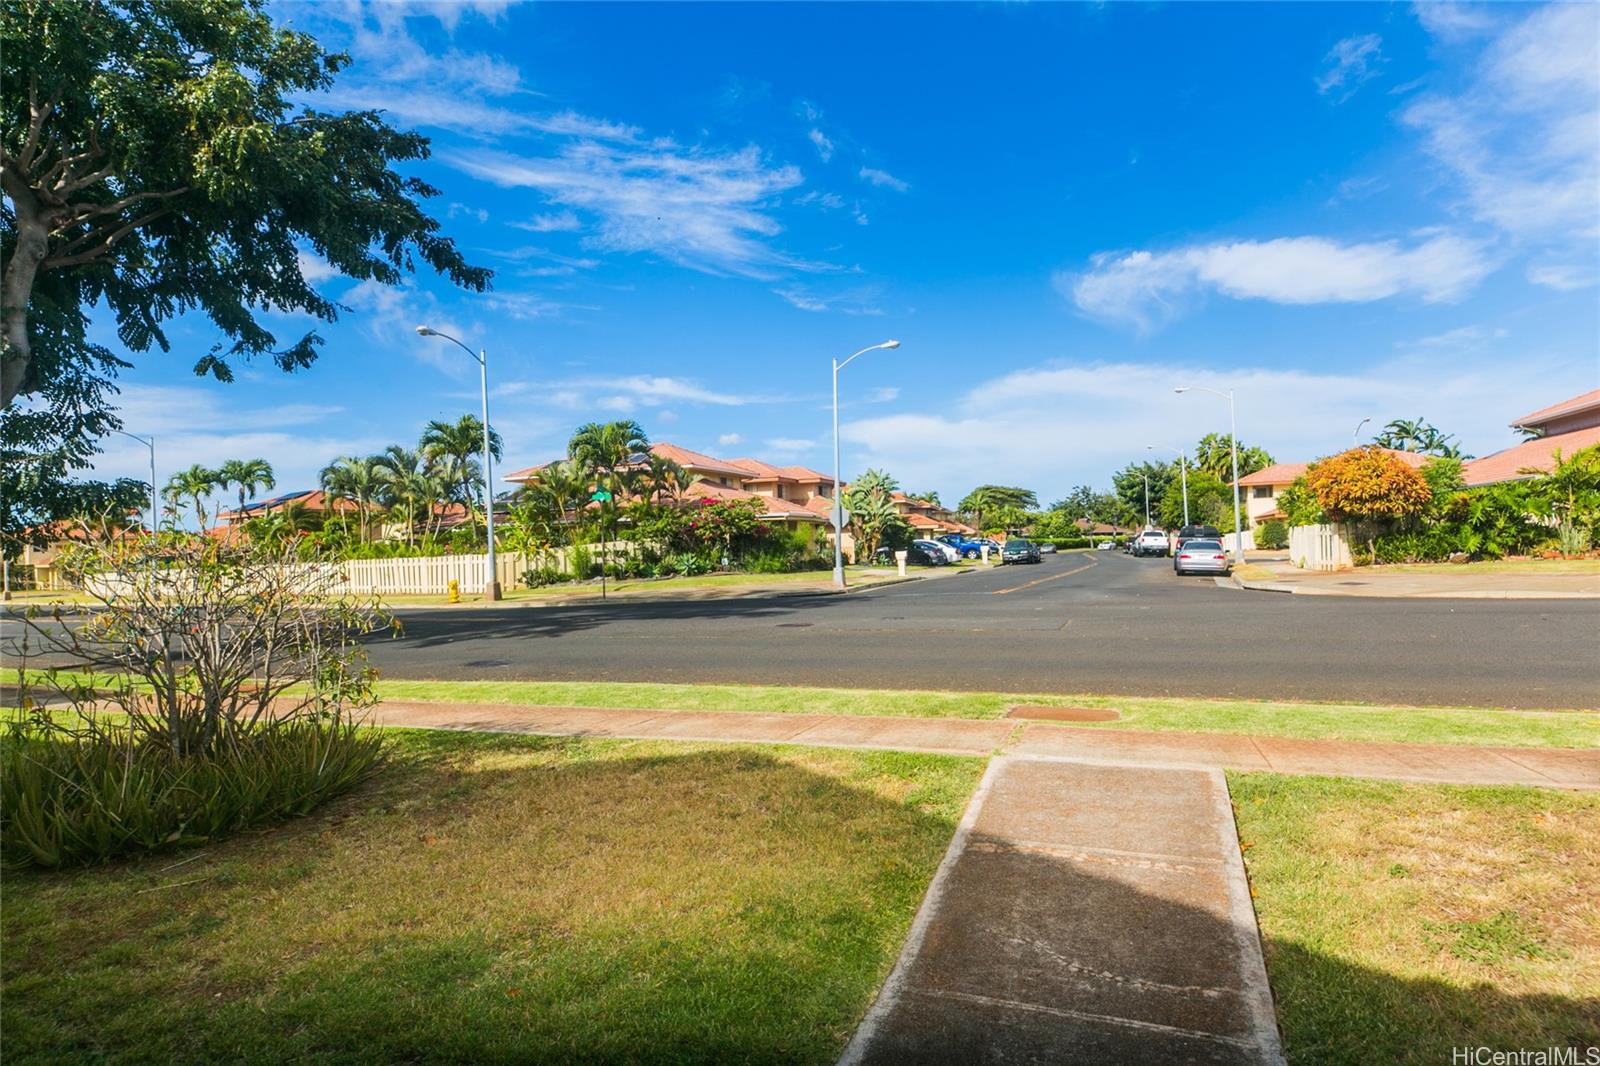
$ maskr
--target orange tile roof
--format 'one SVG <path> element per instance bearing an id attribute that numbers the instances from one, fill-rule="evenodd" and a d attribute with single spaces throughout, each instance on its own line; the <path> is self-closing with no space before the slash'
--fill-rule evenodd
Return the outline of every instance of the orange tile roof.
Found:
<path id="1" fill-rule="evenodd" d="M 672 461 L 685 468 L 704 469 L 716 472 L 745 476 L 748 472 L 723 460 L 666 442 L 651 445 L 651 453 Z"/>
<path id="2" fill-rule="evenodd" d="M 821 517 L 815 510 L 795 502 L 705 482 L 696 482 L 693 493 L 686 494 L 689 498 L 698 499 L 710 498 L 727 500 L 754 499 L 760 501 L 766 508 L 763 517 L 794 517 L 814 520 Z"/>
<path id="3" fill-rule="evenodd" d="M 1510 423 L 1513 428 L 1536 427 L 1560 417 L 1595 407 L 1600 407 L 1600 388 L 1573 397 L 1523 416 Z"/>
<path id="4" fill-rule="evenodd" d="M 1566 459 L 1578 450 L 1600 443 L 1600 426 L 1593 426 L 1528 441 L 1485 457 L 1467 462 L 1463 469 L 1463 477 L 1468 487 L 1518 479 L 1531 476 L 1522 472 L 1526 467 L 1548 472 L 1555 467 L 1554 454 L 1558 449 Z"/>
<path id="5" fill-rule="evenodd" d="M 1282 484 L 1290 484 L 1305 473 L 1310 464 L 1304 463 L 1290 463 L 1286 464 L 1275 464 L 1239 478 L 1240 487 L 1262 486 Z"/>

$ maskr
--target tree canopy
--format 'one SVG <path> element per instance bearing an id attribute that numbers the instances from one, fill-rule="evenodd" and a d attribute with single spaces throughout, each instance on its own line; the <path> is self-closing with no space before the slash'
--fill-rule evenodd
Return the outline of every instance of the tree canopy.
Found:
<path id="1" fill-rule="evenodd" d="M 1377 445 L 1353 449 L 1320 461 L 1309 468 L 1305 476 L 1306 484 L 1325 513 L 1336 520 L 1348 517 L 1363 519 L 1398 518 L 1417 514 L 1428 504 L 1433 494 L 1423 473 Z"/>
<path id="2" fill-rule="evenodd" d="M 229 381 L 235 361 L 265 356 L 287 371 L 313 363 L 323 340 L 314 329 L 282 340 L 267 326 L 266 314 L 304 314 L 322 322 L 336 321 L 340 307 L 311 286 L 301 256 L 312 253 L 349 278 L 395 285 L 420 262 L 470 290 L 488 287 L 490 271 L 469 265 L 421 205 L 438 190 L 393 168 L 428 156 L 427 138 L 391 127 L 377 111 L 329 112 L 295 102 L 329 89 L 348 57 L 323 51 L 313 37 L 273 26 L 263 0 L 20 0 L 0 6 L 0 178 L 5 194 L 0 223 L 0 401 L 3 410 L 4 532 L 48 515 L 69 471 L 85 467 L 99 437 L 118 426 L 108 398 L 125 357 L 90 339 L 90 308 L 112 317 L 122 354 L 171 349 L 166 326 L 179 315 L 201 312 L 222 339 L 195 358 L 195 371 Z M 25 409 L 13 405 L 18 396 L 33 397 Z"/>
<path id="3" fill-rule="evenodd" d="M 1021 487 L 986 484 L 975 488 L 962 499 L 956 510 L 972 517 L 975 525 L 984 526 L 989 516 L 1001 510 L 1024 511 L 1033 510 L 1038 507 L 1036 492 Z"/>

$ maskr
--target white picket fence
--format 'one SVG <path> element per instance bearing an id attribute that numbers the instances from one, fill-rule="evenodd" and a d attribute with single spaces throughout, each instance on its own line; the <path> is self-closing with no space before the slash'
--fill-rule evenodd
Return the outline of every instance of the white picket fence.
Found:
<path id="1" fill-rule="evenodd" d="M 1345 526 L 1336 524 L 1291 526 L 1288 531 L 1290 560 L 1296 567 L 1316 571 L 1333 571 L 1353 568 L 1354 563 Z"/>

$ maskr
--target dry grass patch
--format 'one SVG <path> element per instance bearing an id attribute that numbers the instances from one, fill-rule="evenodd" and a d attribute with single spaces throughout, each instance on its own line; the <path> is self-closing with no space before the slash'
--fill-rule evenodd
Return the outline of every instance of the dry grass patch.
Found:
<path id="1" fill-rule="evenodd" d="M 1472 788 L 1254 774 L 1228 775 L 1267 954 L 1268 966 L 1288 1056 L 1292 1063 L 1447 1063 L 1451 1047 L 1600 1047 L 1600 796 L 1521 788 Z"/>
<path id="2" fill-rule="evenodd" d="M 904 754 L 401 733 L 401 763 L 367 787 L 296 823 L 181 856 L 53 875 L 9 874 L 3 916 L 3 1019 L 8 1063 L 107 1057 L 163 1062 L 248 1061 L 832 1061 L 889 967 L 981 767 L 980 761 Z"/>

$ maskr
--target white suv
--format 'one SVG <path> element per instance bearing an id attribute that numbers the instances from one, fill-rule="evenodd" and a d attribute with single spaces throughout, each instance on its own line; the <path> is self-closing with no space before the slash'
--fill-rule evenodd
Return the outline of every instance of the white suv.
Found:
<path id="1" fill-rule="evenodd" d="M 1132 553 L 1136 556 L 1154 555 L 1164 557 L 1169 553 L 1169 539 L 1167 534 L 1160 530 L 1147 529 L 1141 532 L 1135 539 Z"/>

